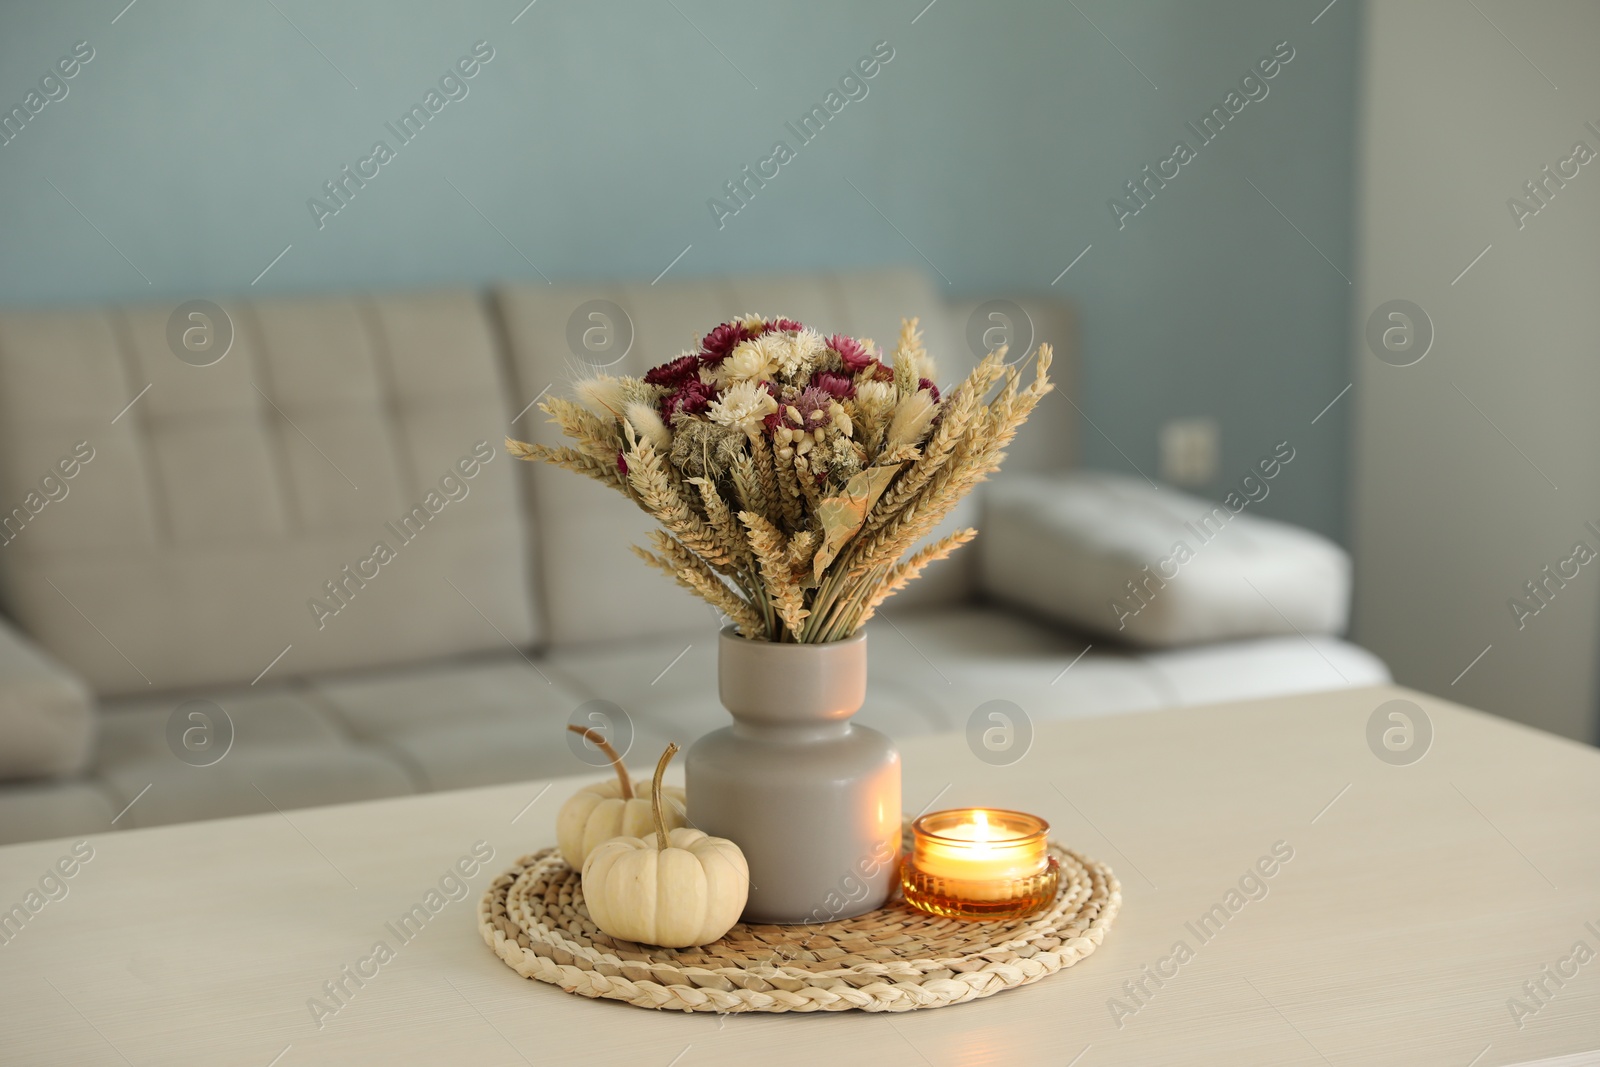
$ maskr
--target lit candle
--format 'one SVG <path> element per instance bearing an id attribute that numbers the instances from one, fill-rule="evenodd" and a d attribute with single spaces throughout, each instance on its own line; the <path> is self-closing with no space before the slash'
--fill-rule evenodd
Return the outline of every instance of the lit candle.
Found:
<path id="1" fill-rule="evenodd" d="M 1045 862 L 1044 838 L 1017 837 L 1007 824 L 992 825 L 986 809 L 960 813 L 964 820 L 935 831 L 918 835 L 915 840 L 916 866 L 925 874 L 944 878 L 993 884 L 1039 873 Z"/>
<path id="2" fill-rule="evenodd" d="M 1048 824 L 1034 816 L 1001 809 L 964 809 L 931 813 L 913 823 L 913 846 L 902 867 L 902 888 L 909 903 L 931 913 L 960 918 L 1011 918 L 1032 913 L 1055 899 L 1058 865 L 1048 854 Z"/>

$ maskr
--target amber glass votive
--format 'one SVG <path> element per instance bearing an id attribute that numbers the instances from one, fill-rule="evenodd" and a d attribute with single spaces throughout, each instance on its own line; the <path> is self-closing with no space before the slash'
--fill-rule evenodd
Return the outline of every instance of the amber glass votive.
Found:
<path id="1" fill-rule="evenodd" d="M 913 846 L 900 867 L 903 896 L 911 906 L 935 915 L 966 920 L 993 920 L 1025 917 L 1043 909 L 1054 901 L 1058 886 L 1059 864 L 1047 851 L 1048 824 L 1037 816 L 1001 809 L 954 809 L 926 814 L 913 823 Z"/>

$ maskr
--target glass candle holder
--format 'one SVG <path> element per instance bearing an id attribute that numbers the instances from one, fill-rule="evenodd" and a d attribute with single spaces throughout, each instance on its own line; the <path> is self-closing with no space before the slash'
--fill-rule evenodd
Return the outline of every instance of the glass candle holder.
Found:
<path id="1" fill-rule="evenodd" d="M 1048 823 L 1033 815 L 1001 809 L 954 809 L 926 814 L 913 823 L 913 846 L 901 866 L 901 885 L 905 899 L 910 905 L 930 914 L 965 920 L 995 920 L 1021 918 L 1038 912 L 1054 901 L 1059 879 L 1059 863 L 1047 853 Z"/>

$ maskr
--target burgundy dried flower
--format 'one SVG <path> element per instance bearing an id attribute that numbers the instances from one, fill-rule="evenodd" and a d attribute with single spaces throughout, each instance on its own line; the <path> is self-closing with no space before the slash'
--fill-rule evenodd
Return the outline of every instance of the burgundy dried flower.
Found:
<path id="1" fill-rule="evenodd" d="M 740 343 L 755 336 L 738 322 L 728 322 L 720 324 L 714 328 L 703 338 L 701 362 L 709 366 L 720 364 Z"/>
<path id="2" fill-rule="evenodd" d="M 663 420 L 670 424 L 674 415 L 680 412 L 690 415 L 702 415 L 706 413 L 710 404 L 718 396 L 716 387 L 702 382 L 697 378 L 690 378 L 680 384 L 675 391 L 662 398 L 660 405 L 660 410 Z"/>
<path id="3" fill-rule="evenodd" d="M 940 390 L 932 380 L 925 378 L 919 378 L 918 389 L 930 392 L 932 400 L 936 403 L 940 402 L 941 398 Z"/>
<path id="4" fill-rule="evenodd" d="M 804 329 L 803 324 L 789 318 L 779 318 L 766 324 L 761 332 L 763 333 L 775 331 L 797 332 Z"/>
<path id="5" fill-rule="evenodd" d="M 827 347 L 837 353 L 847 369 L 854 373 L 858 373 L 876 361 L 870 352 L 854 338 L 837 334 L 827 340 Z"/>
<path id="6" fill-rule="evenodd" d="M 808 385 L 822 390 L 834 398 L 842 401 L 854 397 L 856 391 L 853 379 L 845 375 L 822 371 L 817 371 L 812 377 Z"/>
<path id="7" fill-rule="evenodd" d="M 694 355 L 684 355 L 650 369 L 644 376 L 645 383 L 658 386 L 676 387 L 696 376 L 700 360 Z"/>
<path id="8" fill-rule="evenodd" d="M 626 475 L 630 472 L 623 451 L 619 449 L 617 455 L 617 468 L 620 474 Z"/>

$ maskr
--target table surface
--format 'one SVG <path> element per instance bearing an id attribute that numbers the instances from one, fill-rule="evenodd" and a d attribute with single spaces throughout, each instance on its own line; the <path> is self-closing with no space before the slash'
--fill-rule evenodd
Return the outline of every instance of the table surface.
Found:
<path id="1" fill-rule="evenodd" d="M 481 941 L 474 912 L 485 883 L 518 856 L 552 843 L 555 811 L 579 780 L 537 782 L 94 836 L 77 850 L 93 857 L 73 866 L 73 839 L 0 848 L 0 909 L 23 902 L 63 857 L 73 877 L 45 885 L 52 896 L 0 949 L 0 1063 L 215 1065 L 625 1063 L 632 1067 L 880 1061 L 931 1065 L 1200 1063 L 1508 1065 L 1600 1048 L 1600 752 L 1411 691 L 1381 688 L 1038 725 L 1032 748 L 1011 768 L 980 763 L 960 736 L 921 737 L 903 745 L 906 808 L 1002 805 L 1045 815 L 1059 841 L 1113 865 L 1123 884 L 1124 907 L 1103 946 L 1083 963 L 1024 988 L 960 1006 L 900 1014 L 716 1015 L 659 1013 L 575 997 L 514 975 Z M 1368 718 L 1391 699 L 1413 700 L 1432 724 L 1431 747 L 1419 762 L 1392 766 L 1368 748 Z M 446 880 L 437 916 L 405 943 L 388 925 L 424 898 L 479 841 L 495 853 L 463 896 Z M 381 940 L 393 954 L 332 1012 L 313 1013 L 312 1003 Z M 1260 882 L 1242 878 L 1275 849 L 1293 856 Z M 1229 916 L 1219 932 L 1199 925 L 1216 904 Z"/>

